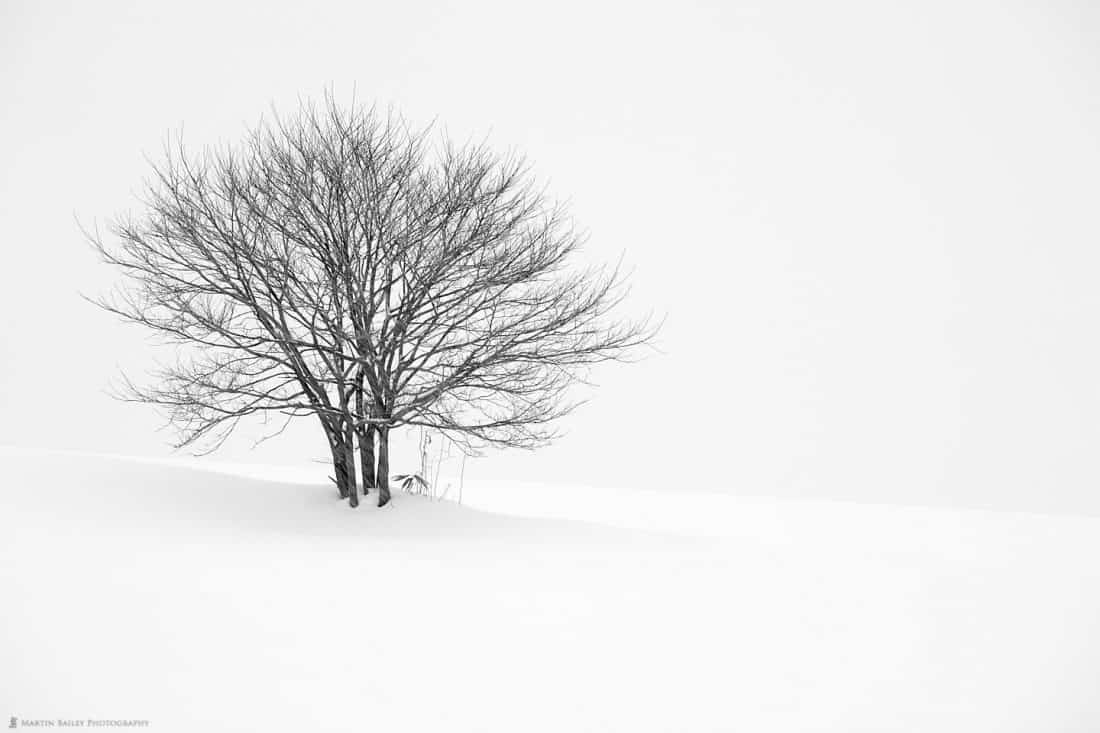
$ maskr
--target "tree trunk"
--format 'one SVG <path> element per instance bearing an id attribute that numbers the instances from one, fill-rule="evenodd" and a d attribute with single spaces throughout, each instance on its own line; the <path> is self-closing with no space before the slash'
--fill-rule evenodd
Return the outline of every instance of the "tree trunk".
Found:
<path id="1" fill-rule="evenodd" d="M 359 445 L 360 468 L 361 470 L 363 491 L 364 497 L 369 493 L 369 489 L 375 486 L 375 461 L 374 438 L 374 426 L 370 424 L 357 425 L 356 431 Z M 361 369 L 356 382 L 356 414 L 361 419 L 367 416 L 364 407 L 363 373 Z"/>
<path id="2" fill-rule="evenodd" d="M 350 506 L 353 508 L 357 507 L 359 503 L 357 482 L 356 479 L 356 459 L 354 447 L 354 430 L 350 421 L 346 423 L 344 437 L 345 451 L 344 460 L 346 464 L 348 492 L 350 500 Z"/>
<path id="3" fill-rule="evenodd" d="M 375 427 L 367 425 L 363 425 L 357 431 L 357 435 L 359 446 L 360 467 L 362 478 L 363 494 L 367 496 L 370 488 L 376 487 L 375 464 L 375 452 L 374 443 Z"/>
<path id="4" fill-rule="evenodd" d="M 341 499 L 349 498 L 346 452 L 343 444 L 343 440 L 338 434 L 330 436 L 330 445 L 335 476 L 335 480 Z"/>
<path id="5" fill-rule="evenodd" d="M 350 424 L 345 429 L 344 447 L 345 446 L 344 458 L 346 466 L 348 493 L 351 507 L 357 507 L 359 503 L 357 482 L 356 477 L 356 459 L 354 445 L 354 431 Z"/>
<path id="6" fill-rule="evenodd" d="M 378 506 L 382 507 L 390 501 L 389 477 L 388 426 L 379 426 L 377 430 L 378 442 L 378 463 L 376 481 L 379 495 Z"/>

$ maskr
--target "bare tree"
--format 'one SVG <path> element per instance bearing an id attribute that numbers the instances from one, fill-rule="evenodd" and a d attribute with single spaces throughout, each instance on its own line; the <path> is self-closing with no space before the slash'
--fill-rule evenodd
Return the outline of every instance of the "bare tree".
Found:
<path id="1" fill-rule="evenodd" d="M 128 383 L 128 398 L 163 406 L 180 432 L 180 445 L 219 445 L 243 417 L 255 414 L 316 415 L 328 440 L 340 493 L 357 503 L 355 444 L 365 491 L 377 484 L 380 507 L 389 500 L 389 436 L 392 429 L 409 425 L 436 428 L 469 453 L 488 445 L 534 448 L 555 437 L 552 423 L 577 406 L 565 394 L 598 361 L 627 358 L 655 333 L 649 323 L 614 318 L 625 291 L 619 270 L 570 270 L 570 259 L 582 242 L 564 210 L 536 187 L 524 161 L 477 146 L 429 145 L 427 130 L 413 131 L 396 118 L 357 107 L 343 109 L 328 96 L 320 107 L 305 104 L 295 118 L 260 124 L 242 146 L 189 158 L 181 148 L 155 169 L 140 218 L 115 221 L 116 248 L 91 237 L 104 260 L 121 268 L 128 285 L 98 304 L 128 320 L 150 327 L 177 343 L 200 348 L 159 373 L 156 387 L 142 389 Z"/>

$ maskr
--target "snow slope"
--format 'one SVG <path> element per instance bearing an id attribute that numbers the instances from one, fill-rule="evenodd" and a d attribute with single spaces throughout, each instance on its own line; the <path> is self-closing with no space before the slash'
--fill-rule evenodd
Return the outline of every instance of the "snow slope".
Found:
<path id="1" fill-rule="evenodd" d="M 398 494 L 389 508 L 348 510 L 324 484 L 282 482 L 176 464 L 6 449 L 0 460 L 0 715 L 31 719 L 147 719 L 151 731 L 877 731 L 1100 731 L 1100 519 L 664 494 L 513 487 L 470 487 L 466 498 L 483 509 L 540 516 L 519 517 Z"/>

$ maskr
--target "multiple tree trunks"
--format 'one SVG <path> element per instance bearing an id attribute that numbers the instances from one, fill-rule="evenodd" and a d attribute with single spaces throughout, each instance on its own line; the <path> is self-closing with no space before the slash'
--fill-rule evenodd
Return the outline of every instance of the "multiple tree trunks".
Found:
<path id="1" fill-rule="evenodd" d="M 358 441 L 363 494 L 368 495 L 370 489 L 376 487 L 374 437 L 375 433 L 374 427 L 360 426 L 355 433 Z"/>
<path id="2" fill-rule="evenodd" d="M 351 507 L 359 506 L 359 483 L 357 479 L 356 456 L 355 446 L 358 445 L 359 472 L 362 476 L 361 489 L 364 496 L 369 495 L 370 489 L 378 488 L 378 506 L 382 507 L 390 501 L 388 428 L 365 425 L 354 429 L 346 426 L 342 433 L 330 433 L 330 444 L 336 485 L 341 499 L 348 499 Z M 377 438 L 377 449 L 374 443 Z"/>
<path id="3" fill-rule="evenodd" d="M 376 432 L 374 426 L 367 423 L 358 424 L 355 431 L 359 447 L 359 455 L 362 478 L 363 495 L 369 495 L 369 489 L 375 487 L 376 477 L 374 441 Z M 363 374 L 361 370 L 357 380 L 355 393 L 356 411 L 357 415 L 364 415 L 365 403 L 363 385 Z"/>

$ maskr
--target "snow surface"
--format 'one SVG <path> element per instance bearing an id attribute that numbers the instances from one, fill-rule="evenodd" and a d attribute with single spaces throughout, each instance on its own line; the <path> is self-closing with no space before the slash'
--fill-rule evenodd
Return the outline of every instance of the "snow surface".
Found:
<path id="1" fill-rule="evenodd" d="M 349 509 L 307 471 L 279 479 L 253 468 L 0 449 L 0 715 L 31 719 L 148 719 L 151 731 L 961 731 L 1098 731 L 1100 723 L 1100 518 L 734 498 L 729 496 L 501 485 L 466 488 L 463 506 L 397 494 L 390 507 Z"/>

